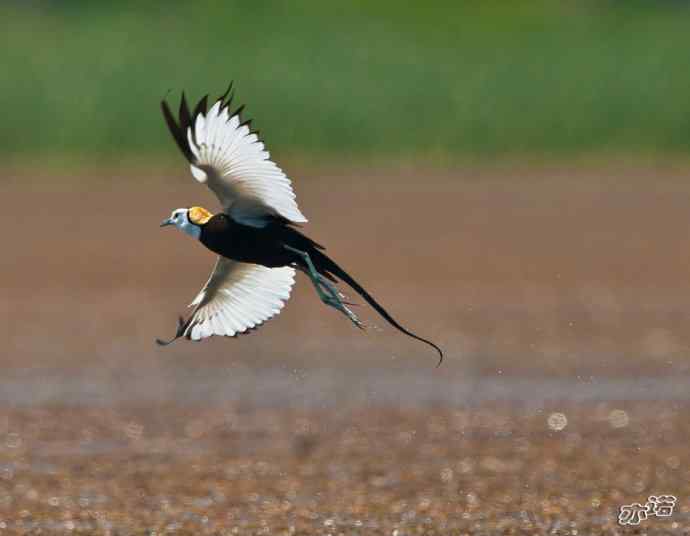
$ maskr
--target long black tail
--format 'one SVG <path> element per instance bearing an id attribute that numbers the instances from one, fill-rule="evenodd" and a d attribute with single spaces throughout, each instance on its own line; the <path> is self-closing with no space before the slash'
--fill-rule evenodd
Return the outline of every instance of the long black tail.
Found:
<path id="1" fill-rule="evenodd" d="M 327 276 L 332 275 L 348 284 L 354 290 L 389 323 L 401 332 L 434 348 L 440 356 L 438 366 L 443 362 L 444 355 L 441 349 L 434 343 L 411 332 L 399 324 L 369 293 L 346 272 L 324 253 L 315 247 L 311 247 L 309 253 L 312 261 L 319 272 Z"/>

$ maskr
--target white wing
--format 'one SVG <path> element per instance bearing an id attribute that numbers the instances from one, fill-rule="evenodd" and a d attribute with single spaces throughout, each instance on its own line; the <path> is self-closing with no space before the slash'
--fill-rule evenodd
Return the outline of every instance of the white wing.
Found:
<path id="1" fill-rule="evenodd" d="M 206 285 L 189 306 L 195 309 L 187 322 L 180 326 L 177 337 L 184 336 L 192 340 L 199 340 L 215 335 L 234 336 L 256 327 L 279 313 L 288 299 L 294 282 L 295 270 L 290 267 L 269 268 L 259 265 L 236 262 L 220 256 Z"/>
<path id="2" fill-rule="evenodd" d="M 272 160 L 264 144 L 250 128 L 249 124 L 241 121 L 241 108 L 231 113 L 229 108 L 232 97 L 226 102 L 227 93 L 218 99 L 206 113 L 206 98 L 202 99 L 191 114 L 183 94 L 178 124 L 164 100 L 162 104 L 164 116 L 174 138 L 191 163 L 192 175 L 201 183 L 205 183 L 216 194 L 226 213 L 241 223 L 261 227 L 267 224 L 272 217 L 281 217 L 296 223 L 307 222 L 297 205 L 290 180 Z"/>

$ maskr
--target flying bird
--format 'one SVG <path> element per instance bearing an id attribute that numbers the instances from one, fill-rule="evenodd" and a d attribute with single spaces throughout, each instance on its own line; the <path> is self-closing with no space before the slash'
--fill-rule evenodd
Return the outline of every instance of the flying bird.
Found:
<path id="1" fill-rule="evenodd" d="M 232 110 L 232 84 L 208 109 L 208 94 L 190 109 L 183 92 L 176 118 L 165 99 L 161 103 L 164 119 L 177 145 L 189 163 L 192 177 L 212 190 L 223 208 L 216 215 L 199 206 L 176 209 L 160 226 L 174 225 L 219 256 L 207 283 L 190 304 L 193 309 L 188 319 L 179 318 L 176 335 L 168 341 L 156 340 L 161 345 L 167 345 L 181 337 L 196 341 L 213 336 L 235 336 L 252 330 L 279 313 L 288 299 L 298 270 L 309 277 L 322 302 L 343 314 L 358 328 L 365 327 L 336 286 L 339 281 L 345 282 L 389 323 L 403 333 L 434 348 L 439 353 L 439 365 L 444 354 L 436 344 L 411 332 L 402 326 L 356 281 L 326 254 L 323 247 L 300 232 L 297 227 L 307 221 L 296 202 L 290 179 L 272 160 L 257 131 L 251 131 L 251 122 L 242 120 L 243 107 Z"/>

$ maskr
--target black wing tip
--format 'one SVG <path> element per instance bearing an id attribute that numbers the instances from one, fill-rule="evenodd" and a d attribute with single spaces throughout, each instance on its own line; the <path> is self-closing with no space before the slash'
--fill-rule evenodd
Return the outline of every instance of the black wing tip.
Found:
<path id="1" fill-rule="evenodd" d="M 207 106 L 210 95 L 206 94 L 199 100 L 194 108 L 193 112 L 190 112 L 185 91 L 181 90 L 180 107 L 179 113 L 181 122 L 187 122 L 186 119 L 193 119 L 200 112 L 207 113 Z M 233 79 L 229 84 L 226 90 L 213 101 L 216 102 L 221 102 L 222 106 L 227 106 L 233 101 L 235 84 Z M 161 102 L 165 102 L 167 104 L 166 100 L 172 91 L 172 89 L 168 89 L 165 94 Z M 232 115 L 236 115 L 239 110 L 232 114 Z M 240 110 L 245 107 L 243 105 Z"/>
<path id="2" fill-rule="evenodd" d="M 193 111 L 192 116 L 193 121 L 198 115 L 207 113 L 207 107 L 209 94 L 206 94 L 199 100 Z"/>
<path id="3" fill-rule="evenodd" d="M 240 105 L 234 112 L 230 113 L 230 117 L 234 117 L 237 116 L 241 121 L 241 115 L 243 112 L 245 108 L 245 107 L 244 103 L 243 105 Z"/>
<path id="4" fill-rule="evenodd" d="M 166 99 L 167 95 L 161 102 L 161 109 L 168 129 L 180 150 L 189 162 L 194 162 L 194 156 L 189 146 L 186 134 L 187 130 L 191 123 L 191 118 L 190 118 L 185 96 L 183 91 L 178 115 L 179 119 L 176 119 Z"/>
<path id="5" fill-rule="evenodd" d="M 190 334 L 185 334 L 185 332 L 192 323 L 194 317 L 193 313 L 187 321 L 181 316 L 178 317 L 178 325 L 176 333 L 170 340 L 164 340 L 160 338 L 156 338 L 155 341 L 158 346 L 164 347 L 169 345 L 181 338 L 184 338 L 193 342 L 200 342 L 205 339 L 192 340 Z M 223 337 L 230 338 L 237 338 L 241 335 L 247 335 L 253 333 L 261 327 L 264 322 L 262 322 L 252 327 L 247 327 L 244 331 L 236 333 L 232 335 L 223 335 Z"/>
<path id="6" fill-rule="evenodd" d="M 176 332 L 174 337 L 168 340 L 165 340 L 158 338 L 155 339 L 156 344 L 163 347 L 171 344 L 183 336 L 187 326 L 187 322 L 182 316 L 178 316 L 178 324 Z"/>
<path id="7" fill-rule="evenodd" d="M 177 119 L 167 101 L 170 90 L 168 90 L 161 102 L 161 107 L 165 121 L 171 134 L 182 153 L 191 164 L 196 160 L 187 140 L 187 130 L 192 127 L 192 135 L 194 139 L 194 131 L 193 127 L 196 117 L 201 114 L 207 114 L 209 95 L 203 96 L 191 111 L 184 90 L 181 91 L 180 102 Z M 229 84 L 225 92 L 213 102 L 219 102 L 221 111 L 227 108 L 229 117 L 237 117 L 239 121 L 239 127 L 247 127 L 250 134 L 256 135 L 257 141 L 262 142 L 259 130 L 252 130 L 252 119 L 242 120 L 242 114 L 245 109 L 245 105 L 240 105 L 235 111 L 230 110 L 234 97 L 235 84 L 233 79 Z"/>
<path id="8" fill-rule="evenodd" d="M 226 100 L 228 105 L 232 100 L 234 93 L 233 91 L 234 81 L 230 81 L 230 82 L 225 92 L 217 98 L 217 102 L 221 102 L 221 106 L 226 106 Z"/>
<path id="9" fill-rule="evenodd" d="M 180 126 L 187 128 L 191 123 L 191 118 L 189 108 L 184 90 L 182 90 L 179 108 L 179 116 Z"/>

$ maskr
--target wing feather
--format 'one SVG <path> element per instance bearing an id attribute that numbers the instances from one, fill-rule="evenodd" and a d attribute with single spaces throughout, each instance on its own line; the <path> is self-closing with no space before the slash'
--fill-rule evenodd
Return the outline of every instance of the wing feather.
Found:
<path id="1" fill-rule="evenodd" d="M 263 227 L 277 217 L 295 223 L 302 223 L 307 221 L 297 205 L 291 181 L 277 164 L 272 161 L 264 142 L 251 130 L 249 121 L 243 122 L 241 118 L 243 106 L 231 113 L 232 84 L 223 96 L 219 97 L 207 112 L 207 96 L 202 98 L 191 113 L 183 92 L 176 121 L 165 99 L 161 104 L 166 123 L 173 137 L 190 164 L 191 173 L 198 182 L 206 184 L 217 196 L 226 213 L 238 222 L 259 227 Z"/>
<path id="2" fill-rule="evenodd" d="M 294 283 L 295 271 L 292 267 L 269 268 L 259 265 L 242 263 L 219 257 L 209 280 L 190 305 L 194 310 L 190 317 L 180 329 L 178 336 L 183 336 L 193 340 L 200 340 L 214 335 L 235 336 L 257 327 L 280 312 L 289 298 Z"/>

